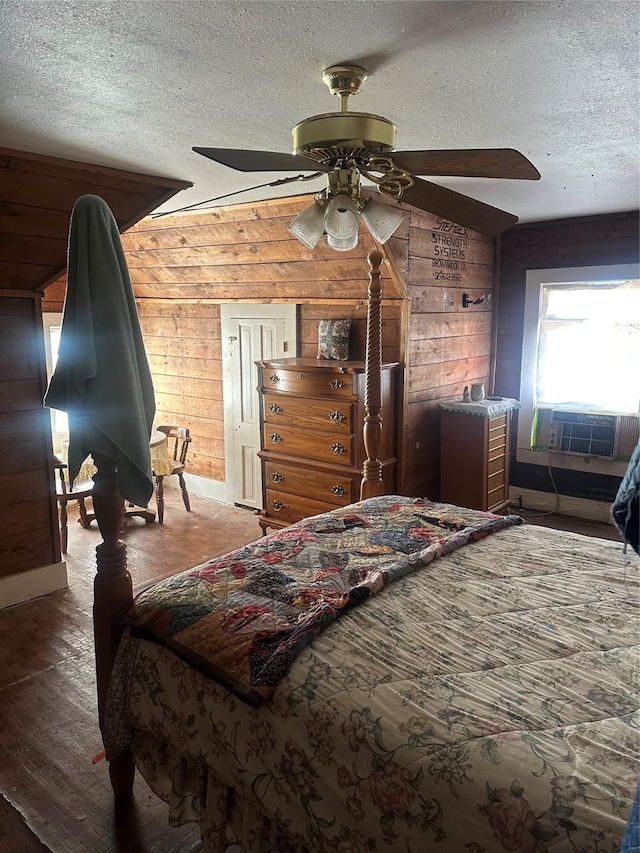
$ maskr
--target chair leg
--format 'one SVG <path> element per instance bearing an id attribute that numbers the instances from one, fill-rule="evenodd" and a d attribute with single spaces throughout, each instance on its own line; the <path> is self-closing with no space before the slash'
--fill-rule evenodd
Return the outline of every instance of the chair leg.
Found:
<path id="1" fill-rule="evenodd" d="M 156 477 L 156 497 L 158 516 L 158 522 L 162 525 L 164 516 L 164 506 L 163 477 L 161 474 Z"/>
<path id="2" fill-rule="evenodd" d="M 79 517 L 78 521 L 84 529 L 88 528 L 90 523 L 88 520 L 87 512 L 84 498 L 78 498 Z"/>
<path id="3" fill-rule="evenodd" d="M 59 504 L 59 512 L 60 534 L 61 550 L 62 554 L 67 554 L 68 538 L 68 517 L 66 505 L 66 501 Z"/>
<path id="4" fill-rule="evenodd" d="M 182 492 L 182 496 L 185 507 L 187 511 L 191 511 L 190 505 L 190 501 L 187 489 L 185 480 L 183 474 L 178 474 L 179 481 Z"/>

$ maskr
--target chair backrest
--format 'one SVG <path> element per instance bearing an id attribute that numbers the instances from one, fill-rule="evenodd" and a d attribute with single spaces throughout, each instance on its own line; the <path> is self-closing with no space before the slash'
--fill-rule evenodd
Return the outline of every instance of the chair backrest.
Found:
<path id="1" fill-rule="evenodd" d="M 63 496 L 67 495 L 68 491 L 65 473 L 67 465 L 60 460 L 57 456 L 54 456 L 54 467 L 56 471 L 57 478 L 56 489 L 57 496 Z"/>
<path id="2" fill-rule="evenodd" d="M 73 489 L 73 485 L 68 483 L 67 476 L 68 466 L 58 457 L 54 454 L 53 463 L 57 475 L 56 490 L 56 495 L 59 500 L 73 500 L 86 497 L 92 493 L 93 485 L 93 481 L 87 481 L 77 484 L 76 489 Z"/>
<path id="3" fill-rule="evenodd" d="M 166 434 L 169 442 L 169 447 L 173 442 L 172 457 L 173 461 L 183 466 L 185 465 L 189 445 L 191 441 L 189 428 L 173 425 L 159 425 L 155 429 Z"/>

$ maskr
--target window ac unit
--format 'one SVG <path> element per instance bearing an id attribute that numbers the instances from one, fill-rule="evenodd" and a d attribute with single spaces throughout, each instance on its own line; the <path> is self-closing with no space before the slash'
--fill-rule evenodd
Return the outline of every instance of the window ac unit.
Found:
<path id="1" fill-rule="evenodd" d="M 600 458 L 624 461 L 629 459 L 638 441 L 638 416 L 610 415 L 548 409 L 538 409 L 536 413 L 536 425 L 534 449 L 583 456 L 595 456 Z"/>

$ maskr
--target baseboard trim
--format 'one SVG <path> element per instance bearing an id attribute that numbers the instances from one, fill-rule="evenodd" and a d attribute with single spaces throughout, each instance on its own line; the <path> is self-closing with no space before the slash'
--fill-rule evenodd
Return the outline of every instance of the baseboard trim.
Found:
<path id="1" fill-rule="evenodd" d="M 185 480 L 187 487 L 189 493 L 197 496 L 211 499 L 221 503 L 228 504 L 226 493 L 226 485 L 224 482 L 208 479 L 198 475 L 185 473 Z M 179 482 L 176 476 L 164 478 L 164 488 L 175 488 L 179 489 Z"/>
<path id="2" fill-rule="evenodd" d="M 30 570 L 5 577 L 0 580 L 0 610 L 37 598 L 68 587 L 67 570 L 66 563 L 63 561 L 59 563 Z"/>
<path id="3" fill-rule="evenodd" d="M 555 493 L 550 493 L 511 486 L 509 490 L 509 499 L 512 510 L 517 513 L 518 508 L 548 511 L 555 511 L 560 514 L 596 522 L 613 524 L 610 514 L 611 503 L 562 495 L 557 498 Z"/>

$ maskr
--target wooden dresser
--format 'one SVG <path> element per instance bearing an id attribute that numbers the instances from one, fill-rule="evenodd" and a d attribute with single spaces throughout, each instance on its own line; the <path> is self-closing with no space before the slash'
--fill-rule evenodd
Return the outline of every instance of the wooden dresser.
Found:
<path id="1" fill-rule="evenodd" d="M 264 508 L 258 519 L 264 533 L 269 528 L 281 528 L 306 517 L 344 506 L 359 499 L 363 462 L 366 457 L 363 440 L 365 374 L 363 362 L 285 358 L 276 360 L 258 362 L 259 390 L 261 397 L 261 450 Z M 386 493 L 394 493 L 396 480 L 395 391 L 395 363 L 382 367 L 382 403 L 383 435 L 380 456 Z"/>
<path id="2" fill-rule="evenodd" d="M 511 421 L 512 410 L 492 415 L 489 410 L 486 415 L 461 411 L 441 410 L 441 501 L 465 507 L 498 513 L 506 511 L 508 507 L 509 489 L 509 468 Z"/>

